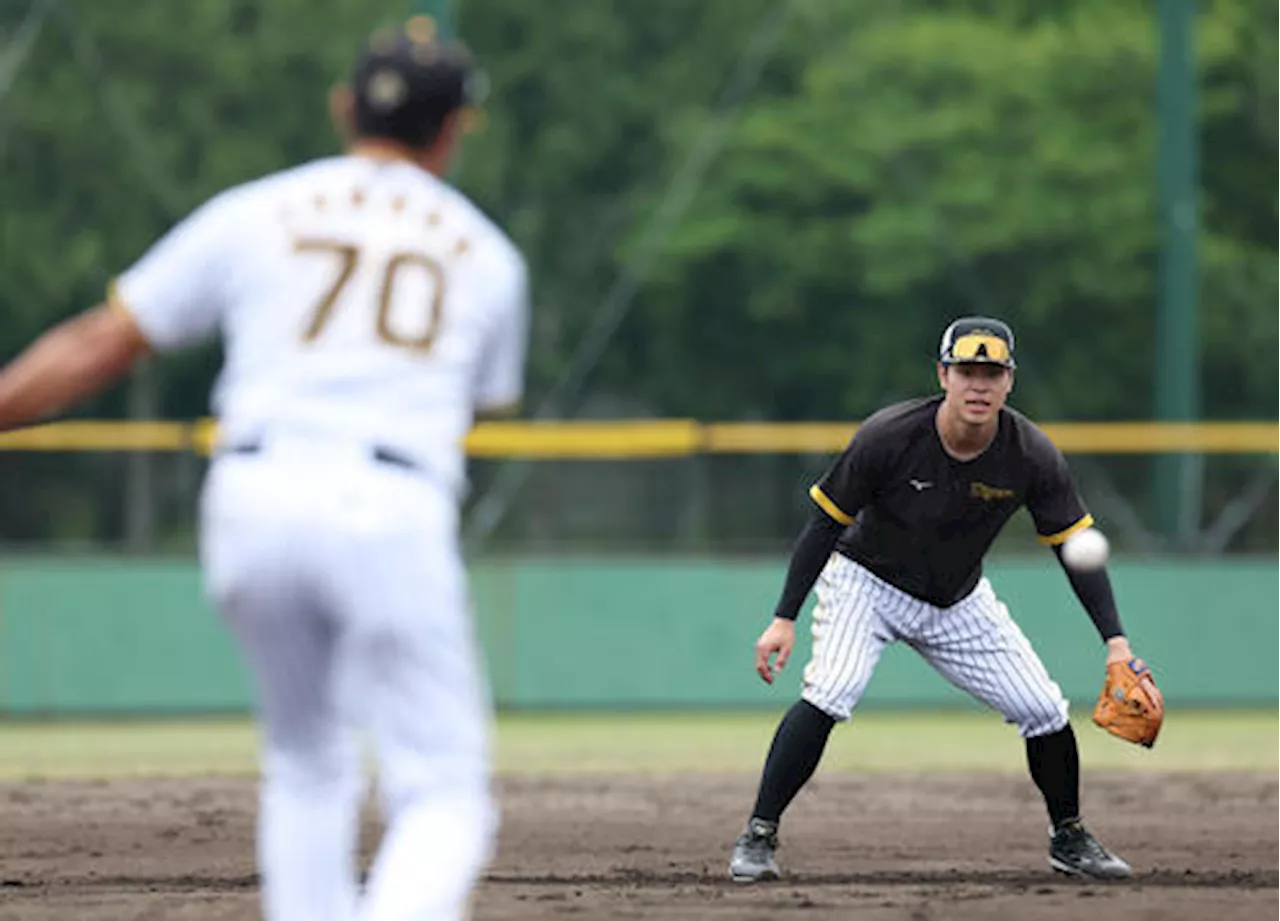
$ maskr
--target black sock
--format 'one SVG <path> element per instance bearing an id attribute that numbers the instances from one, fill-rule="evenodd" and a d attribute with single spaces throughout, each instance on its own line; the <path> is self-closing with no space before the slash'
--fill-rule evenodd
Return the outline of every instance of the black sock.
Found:
<path id="1" fill-rule="evenodd" d="M 1054 829 L 1061 827 L 1064 822 L 1079 818 L 1079 759 L 1076 739 L 1069 725 L 1055 733 L 1026 739 L 1027 758 L 1032 777 L 1044 797 Z"/>
<path id="2" fill-rule="evenodd" d="M 813 774 L 820 759 L 835 720 L 821 710 L 804 700 L 799 700 L 786 714 L 779 725 L 766 760 L 752 817 L 778 822 L 782 813 Z"/>

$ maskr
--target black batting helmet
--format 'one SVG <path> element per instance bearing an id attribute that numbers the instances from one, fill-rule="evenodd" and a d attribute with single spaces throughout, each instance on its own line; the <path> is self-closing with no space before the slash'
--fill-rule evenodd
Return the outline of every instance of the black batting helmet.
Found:
<path id="1" fill-rule="evenodd" d="M 434 21 L 425 16 L 416 16 L 399 28 L 376 31 L 354 66 L 351 82 L 354 99 L 354 120 L 356 133 L 361 137 L 390 139 L 416 147 L 426 147 L 434 141 L 446 117 L 462 108 L 479 104 L 481 80 L 466 49 L 460 44 L 439 42 Z"/>

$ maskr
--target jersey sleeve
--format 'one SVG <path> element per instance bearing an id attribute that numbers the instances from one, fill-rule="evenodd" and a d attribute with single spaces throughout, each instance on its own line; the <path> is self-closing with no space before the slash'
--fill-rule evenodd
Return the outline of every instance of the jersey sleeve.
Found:
<path id="1" fill-rule="evenodd" d="M 858 512 L 871 501 L 879 467 L 874 435 L 865 426 L 855 433 L 848 446 L 824 476 L 809 489 L 810 498 L 831 518 L 841 525 L 850 525 Z"/>
<path id="2" fill-rule="evenodd" d="M 231 272 L 229 253 L 237 234 L 248 232 L 248 227 L 237 228 L 228 198 L 221 196 L 206 203 L 174 227 L 158 241 L 130 268 L 112 283 L 109 293 L 110 302 L 129 311 L 143 335 L 156 350 L 165 351 L 192 344 L 214 333 L 226 308 L 227 279 Z"/>
<path id="3" fill-rule="evenodd" d="M 1066 460 L 1061 451 L 1042 433 L 1033 440 L 1029 460 L 1033 473 L 1027 496 L 1027 507 L 1032 517 L 1040 543 L 1052 546 L 1060 545 L 1076 533 L 1095 524 L 1080 497 Z"/>
<path id="4" fill-rule="evenodd" d="M 474 393 L 474 407 L 480 411 L 489 411 L 518 406 L 523 395 L 525 365 L 529 327 L 530 301 L 528 287 L 528 273 L 523 260 L 516 257 L 495 291 L 496 302 L 491 325 L 481 353 Z"/>

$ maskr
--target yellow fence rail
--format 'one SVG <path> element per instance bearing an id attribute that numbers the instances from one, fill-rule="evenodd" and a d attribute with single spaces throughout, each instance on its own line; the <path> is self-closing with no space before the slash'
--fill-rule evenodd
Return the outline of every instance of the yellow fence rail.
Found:
<path id="1" fill-rule="evenodd" d="M 700 454 L 827 454 L 840 451 L 856 429 L 856 423 L 701 423 L 690 420 L 640 420 L 628 421 L 487 422 L 479 424 L 466 438 L 466 449 L 472 457 L 544 459 L 628 459 L 678 457 Z M 1209 453 L 1220 454 L 1280 454 L 1280 427 L 1274 422 L 1218 422 L 1184 423 L 1128 422 L 1083 423 L 1063 422 L 1044 424 L 1045 431 L 1066 453 L 1091 454 Z M 69 421 L 31 427 L 0 434 L 0 451 L 61 452 L 191 452 L 207 454 L 216 442 L 216 427 L 211 421 Z"/>

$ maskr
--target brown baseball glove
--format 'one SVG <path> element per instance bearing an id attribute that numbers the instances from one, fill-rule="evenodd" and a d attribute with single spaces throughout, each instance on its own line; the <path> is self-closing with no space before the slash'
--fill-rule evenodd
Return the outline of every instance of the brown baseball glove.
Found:
<path id="1" fill-rule="evenodd" d="M 1141 659 L 1133 658 L 1126 661 L 1111 662 L 1107 666 L 1105 683 L 1092 714 L 1093 722 L 1115 736 L 1148 748 L 1153 746 L 1160 730 L 1164 715 L 1164 705 L 1162 696 L 1149 669 Z"/>

